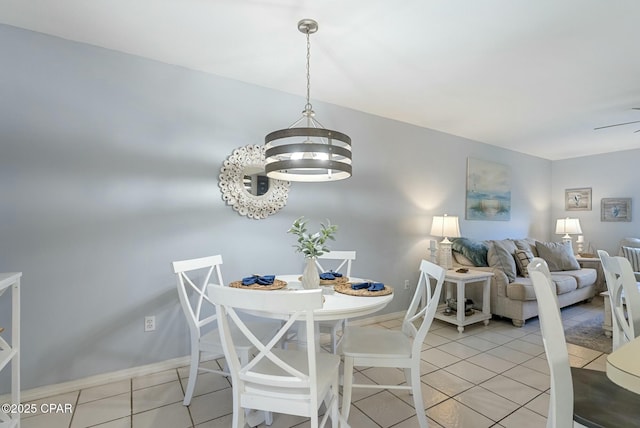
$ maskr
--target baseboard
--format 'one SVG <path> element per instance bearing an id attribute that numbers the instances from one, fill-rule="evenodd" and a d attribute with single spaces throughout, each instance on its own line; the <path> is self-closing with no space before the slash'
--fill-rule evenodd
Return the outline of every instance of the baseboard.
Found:
<path id="1" fill-rule="evenodd" d="M 176 358 L 146 365 L 129 368 L 117 371 L 100 374 L 79 379 L 67 382 L 39 387 L 28 390 L 21 391 L 21 402 L 28 402 L 38 400 L 44 398 L 66 393 L 132 378 L 143 376 L 162 371 L 188 366 L 190 362 L 190 356 L 184 356 Z M 398 312 L 385 314 L 349 321 L 349 325 L 360 326 L 382 322 L 404 317 L 405 312 Z M 10 394 L 0 395 L 0 403 L 5 402 L 10 402 L 11 398 Z"/>
<path id="2" fill-rule="evenodd" d="M 400 312 L 389 313 L 360 319 L 350 320 L 348 322 L 349 325 L 360 326 L 378 323 L 405 317 L 406 311 L 398 311 Z"/>
<path id="3" fill-rule="evenodd" d="M 21 401 L 23 403 L 70 392 L 141 376 L 143 376 L 162 371 L 173 369 L 189 365 L 190 361 L 190 356 L 185 356 L 159 362 L 91 376 L 67 382 L 39 387 L 28 390 L 21 391 Z M 10 402 L 11 398 L 10 394 L 0 395 L 0 402 Z"/>

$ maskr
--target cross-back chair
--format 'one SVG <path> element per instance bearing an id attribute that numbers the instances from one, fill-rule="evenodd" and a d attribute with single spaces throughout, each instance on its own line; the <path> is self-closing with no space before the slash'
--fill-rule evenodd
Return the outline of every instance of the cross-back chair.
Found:
<path id="1" fill-rule="evenodd" d="M 348 419 L 351 402 L 352 388 L 407 389 L 412 392 L 416 412 L 420 427 L 426 428 L 428 424 L 423 402 L 420 375 L 420 361 L 422 346 L 435 315 L 443 284 L 446 271 L 441 267 L 422 259 L 418 282 L 412 300 L 403 320 L 402 330 L 389 330 L 380 328 L 347 326 L 342 344 L 342 352 L 344 356 L 344 373 L 342 410 L 344 419 Z M 353 374 L 354 366 L 379 367 L 392 367 L 404 369 L 407 385 L 377 385 L 353 384 Z M 432 279 L 435 284 L 432 291 Z"/>
<path id="2" fill-rule="evenodd" d="M 547 423 L 547 428 L 586 427 L 625 427 L 636 426 L 640 418 L 640 406 L 638 406 L 638 395 L 618 386 L 608 379 L 604 372 L 581 368 L 571 367 L 557 298 L 546 261 L 536 256 L 527 267 L 535 291 L 538 307 L 540 324 L 546 355 L 550 370 L 551 386 L 549 408 Z"/>
<path id="3" fill-rule="evenodd" d="M 630 263 L 626 258 L 618 256 L 610 256 L 606 251 L 598 250 L 598 254 L 601 260 L 603 270 L 608 291 L 612 317 L 613 343 L 613 349 L 614 351 L 640 334 L 640 293 L 633 270 Z"/>
<path id="4" fill-rule="evenodd" d="M 220 267 L 223 263 L 221 254 L 199 258 L 172 262 L 173 271 L 177 277 L 177 286 L 180 303 L 189 326 L 191 351 L 189 377 L 183 404 L 189 406 L 194 392 L 199 371 L 215 373 L 229 377 L 229 372 L 209 368 L 201 365 L 201 361 L 204 355 L 207 359 L 217 359 L 225 357 L 217 326 L 218 319 L 215 309 L 215 305 L 207 293 L 207 287 L 211 284 L 223 284 L 222 276 Z M 250 342 L 239 337 L 236 343 L 238 353 L 243 361 L 248 361 L 250 353 L 256 349 Z M 261 337 L 266 335 L 273 330 L 273 323 L 259 323 L 252 325 L 253 331 Z M 266 420 L 270 424 L 271 416 L 265 414 Z"/>
<path id="5" fill-rule="evenodd" d="M 243 409 L 254 409 L 310 417 L 312 428 L 323 427 L 330 416 L 334 427 L 338 426 L 340 416 L 338 410 L 338 383 L 340 356 L 316 352 L 314 322 L 314 310 L 322 308 L 322 290 L 269 291 L 267 297 L 262 290 L 246 290 L 227 287 L 211 287 L 210 292 L 220 316 L 220 334 L 226 358 L 230 368 L 233 387 L 233 428 L 244 428 L 245 422 Z M 288 319 L 274 335 L 263 344 L 247 326 L 241 315 L 243 311 L 281 314 L 284 310 L 289 314 Z M 297 321 L 306 322 L 306 329 L 308 350 L 281 349 L 278 344 L 285 338 L 290 327 Z M 257 350 L 255 355 L 247 362 L 238 356 L 236 339 L 231 332 L 236 327 Z M 323 401 L 327 410 L 320 421 L 318 411 Z"/>
<path id="6" fill-rule="evenodd" d="M 334 272 L 339 272 L 348 277 L 351 277 L 351 273 L 352 261 L 356 259 L 356 251 L 337 250 L 326 252 L 316 258 L 316 265 L 321 272 L 326 272 L 330 270 Z M 339 330 L 343 332 L 347 322 L 346 320 L 339 320 L 337 321 L 325 321 L 319 322 L 320 332 L 330 333 L 331 339 L 331 347 L 332 353 L 336 353 L 341 340 L 338 335 Z"/>

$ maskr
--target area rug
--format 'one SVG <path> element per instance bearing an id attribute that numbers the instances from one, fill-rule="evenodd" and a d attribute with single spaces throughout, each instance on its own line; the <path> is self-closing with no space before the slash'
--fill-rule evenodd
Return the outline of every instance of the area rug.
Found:
<path id="1" fill-rule="evenodd" d="M 603 314 L 600 314 L 578 325 L 565 329 L 566 342 L 602 352 L 607 353 L 612 353 L 612 339 L 605 336 L 602 326 L 603 320 Z"/>

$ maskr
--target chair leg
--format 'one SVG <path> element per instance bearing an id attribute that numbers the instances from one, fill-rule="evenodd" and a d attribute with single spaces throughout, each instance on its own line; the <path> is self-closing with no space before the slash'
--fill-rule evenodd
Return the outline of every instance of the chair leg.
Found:
<path id="1" fill-rule="evenodd" d="M 342 339 L 342 336 L 339 340 L 337 335 L 338 329 L 338 325 L 342 331 L 342 335 L 344 335 L 346 328 L 347 320 L 345 319 L 340 322 L 335 326 L 334 327 L 332 332 L 333 342 L 333 353 L 336 354 L 338 353 L 338 348 Z"/>
<path id="2" fill-rule="evenodd" d="M 199 348 L 192 346 L 190 367 L 189 374 L 189 378 L 183 402 L 183 405 L 188 406 L 190 402 L 195 389 L 200 359 L 200 355 Z"/>
<path id="3" fill-rule="evenodd" d="M 272 413 L 268 411 L 264 411 L 265 424 L 270 427 L 273 423 L 273 418 Z"/>
<path id="4" fill-rule="evenodd" d="M 407 380 L 411 380 L 412 391 L 413 395 L 414 405 L 417 416 L 418 421 L 421 428 L 428 428 L 428 423 L 425 411 L 422 393 L 421 383 L 420 376 L 420 371 L 415 369 L 410 370 L 411 373 Z"/>
<path id="5" fill-rule="evenodd" d="M 232 423 L 233 428 L 245 428 L 246 423 L 245 420 L 245 413 L 244 409 L 240 405 L 240 397 L 234 391 L 233 396 L 233 407 L 234 407 Z"/>
<path id="6" fill-rule="evenodd" d="M 347 421 L 349 416 L 351 402 L 353 375 L 354 361 L 353 357 L 344 356 L 344 360 L 343 383 L 343 393 L 342 412 L 344 420 Z"/>
<path id="7" fill-rule="evenodd" d="M 240 363 L 240 365 L 243 367 L 247 365 L 249 361 L 249 352 L 247 351 L 243 351 L 239 353 Z M 272 413 L 268 411 L 264 411 L 264 421 L 267 426 L 271 426 L 273 422 L 273 418 Z M 226 361 L 225 359 L 225 363 L 226 365 Z"/>
<path id="8" fill-rule="evenodd" d="M 333 383 L 331 388 L 332 402 L 331 409 L 331 414 L 332 428 L 339 428 L 340 422 L 339 407 L 338 403 L 339 399 L 339 383 L 337 377 Z M 326 410 L 329 411 L 329 409 Z"/>
<path id="9" fill-rule="evenodd" d="M 337 323 L 335 324 L 334 324 L 331 331 L 332 347 L 332 353 L 335 354 L 337 353 L 337 335 L 338 327 L 337 329 L 338 323 Z"/>
<path id="10" fill-rule="evenodd" d="M 412 386 L 413 384 L 413 380 L 411 374 L 412 372 L 410 368 L 405 368 L 403 369 L 404 371 L 405 379 L 407 383 L 408 386 Z M 413 390 L 411 390 L 411 394 L 413 394 Z"/>
<path id="11" fill-rule="evenodd" d="M 319 428 L 319 417 L 317 413 L 313 413 L 310 418 L 310 428 Z"/>

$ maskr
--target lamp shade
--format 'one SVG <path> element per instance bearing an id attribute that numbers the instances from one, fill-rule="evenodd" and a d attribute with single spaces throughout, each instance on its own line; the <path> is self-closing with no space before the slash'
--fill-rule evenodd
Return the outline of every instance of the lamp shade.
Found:
<path id="1" fill-rule="evenodd" d="M 568 235 L 573 234 L 578 234 L 582 233 L 580 225 L 579 219 L 575 218 L 571 218 L 557 219 L 555 234 L 563 234 L 568 237 Z"/>
<path id="2" fill-rule="evenodd" d="M 460 232 L 458 218 L 457 216 L 450 216 L 446 215 L 440 216 L 434 216 L 433 218 L 431 230 L 431 235 L 441 237 L 447 238 L 452 237 L 460 237 Z"/>

